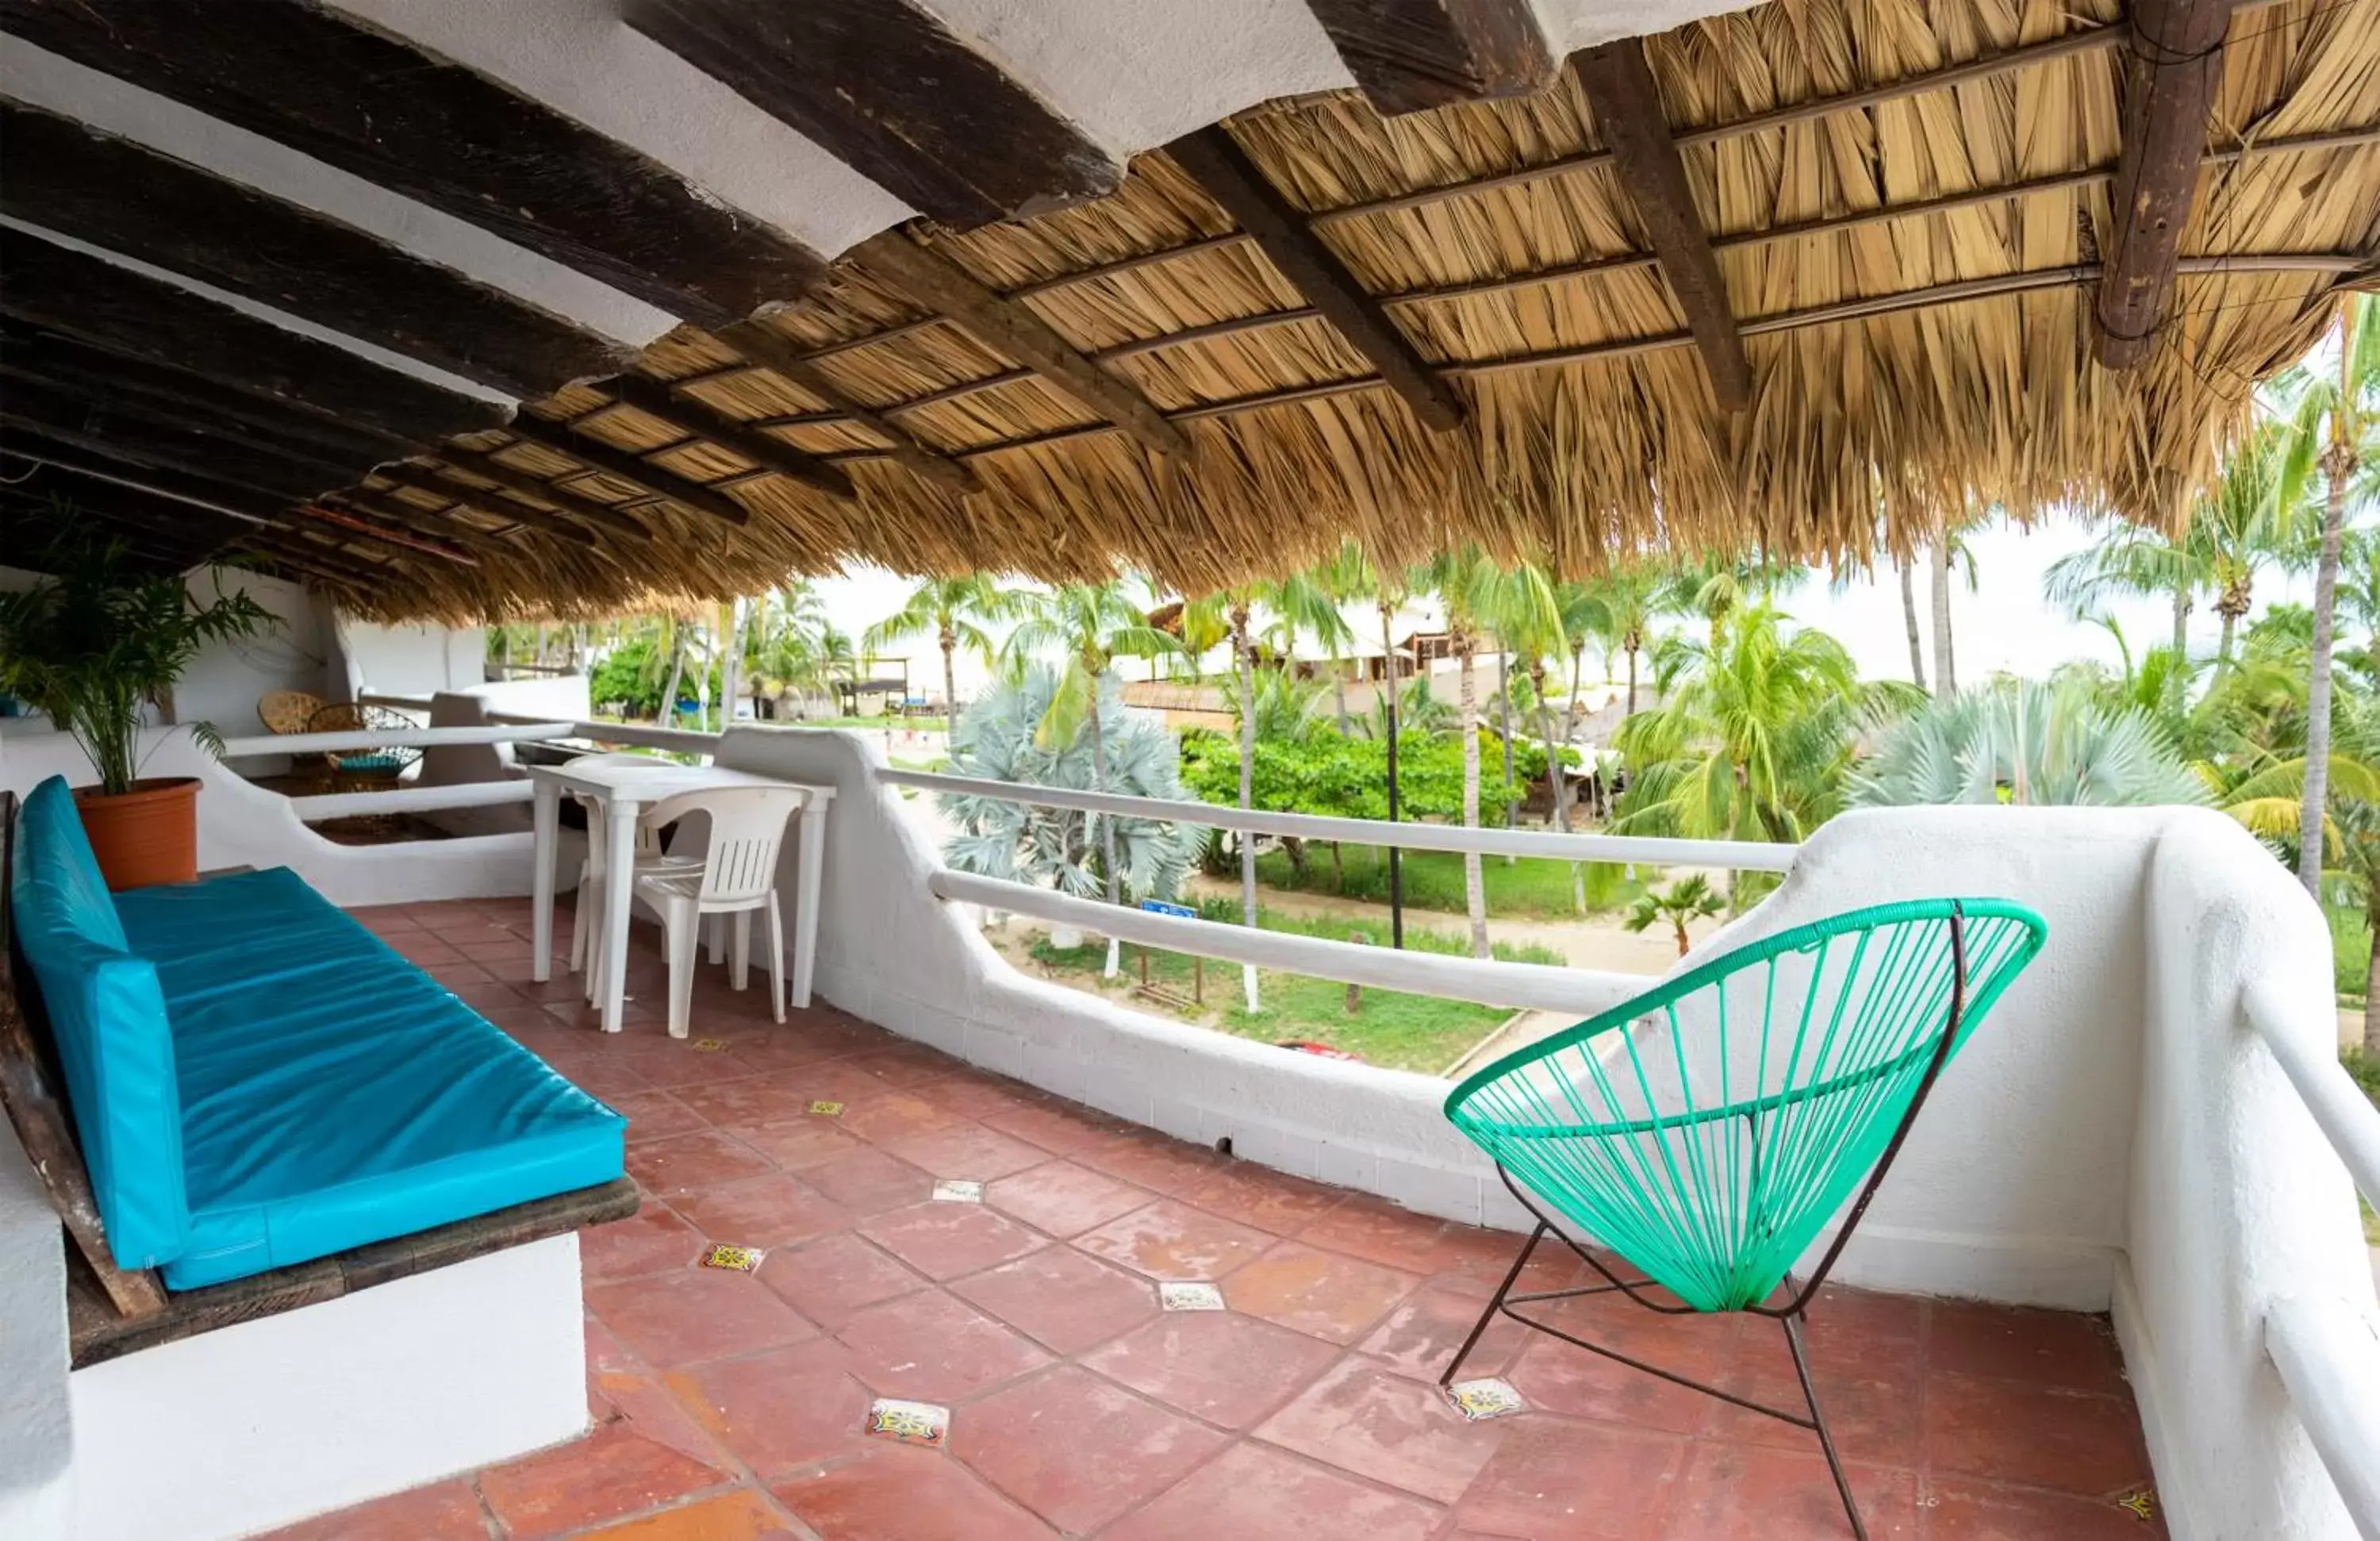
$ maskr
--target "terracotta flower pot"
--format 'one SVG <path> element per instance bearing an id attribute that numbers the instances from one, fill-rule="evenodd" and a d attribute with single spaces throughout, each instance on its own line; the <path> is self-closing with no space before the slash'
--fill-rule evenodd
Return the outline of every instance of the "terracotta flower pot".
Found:
<path id="1" fill-rule="evenodd" d="M 196 801 L 202 783 L 194 777 L 137 780 L 128 793 L 110 795 L 92 786 L 75 791 L 78 810 L 104 880 L 111 891 L 194 880 L 197 875 Z"/>

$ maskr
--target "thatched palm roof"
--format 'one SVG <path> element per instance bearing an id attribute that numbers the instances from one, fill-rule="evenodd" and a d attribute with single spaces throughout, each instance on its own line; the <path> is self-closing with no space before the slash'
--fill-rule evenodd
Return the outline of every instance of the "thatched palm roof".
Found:
<path id="1" fill-rule="evenodd" d="M 1763 546 L 1781 558 L 1834 561 L 1918 541 L 1946 508 L 1992 502 L 2023 517 L 2070 505 L 2172 527 L 2249 408 L 2252 385 L 2310 347 L 2344 286 L 2370 282 L 2380 257 L 2380 0 L 2293 0 L 2233 15 L 2172 296 L 2145 362 L 2117 370 L 2094 360 L 2094 297 L 2118 223 L 2111 206 L 2129 32 L 2113 0 L 1776 0 L 1643 42 L 1751 375 L 1747 406 L 1723 408 L 1641 197 L 1617 175 L 1575 60 L 1545 92 L 1385 118 L 1353 91 L 1269 103 L 1227 121 L 1228 139 L 1313 231 L 1455 405 L 1456 426 L 1436 429 L 1167 150 L 1141 154 L 1111 197 L 954 234 L 924 224 L 857 248 L 820 286 L 755 323 L 677 330 L 644 350 L 637 369 L 676 388 L 627 406 L 609 382 L 569 386 L 525 409 L 541 444 L 502 428 L 464 435 L 406 489 L 374 477 L 349 504 L 414 519 L 461 494 L 440 527 L 476 564 L 405 558 L 334 585 L 371 615 L 591 613 L 715 598 L 860 560 L 914 571 L 1001 570 L 1061 580 L 1136 568 L 1189 592 L 1305 562 L 1354 536 L 1384 562 L 1416 558 L 1463 539 L 1583 574 L 1640 552 Z M 1122 408 L 1031 362 L 1038 341 L 926 298 L 905 271 L 921 245 L 1127 388 Z M 528 478 L 565 481 L 573 498 L 515 532 Z M 804 451 L 790 475 L 719 443 Z"/>

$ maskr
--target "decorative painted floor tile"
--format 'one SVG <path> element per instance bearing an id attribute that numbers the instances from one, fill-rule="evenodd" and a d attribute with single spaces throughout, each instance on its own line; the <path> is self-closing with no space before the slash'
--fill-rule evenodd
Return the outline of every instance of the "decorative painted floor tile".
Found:
<path id="1" fill-rule="evenodd" d="M 1490 1377 L 1456 1382 L 1447 1389 L 1449 1402 L 1467 1418 L 1475 1421 L 1507 1416 L 1523 1411 L 1524 1404 L 1517 1390 L 1509 1383 L 1500 1378 Z"/>
<path id="2" fill-rule="evenodd" d="M 703 1252 L 698 1260 L 698 1266 L 708 1268 L 749 1273 L 759 1270 L 764 1256 L 763 1249 L 725 1244 L 715 1244 Z"/>
<path id="3" fill-rule="evenodd" d="M 895 1399 L 878 1399 L 871 1403 L 865 1426 L 865 1433 L 909 1444 L 939 1448 L 947 1442 L 951 1422 L 951 1410 L 939 1404 Z"/>
<path id="4" fill-rule="evenodd" d="M 965 1180 L 943 1180 L 935 1183 L 931 1196 L 934 1201 L 980 1204 L 983 1200 L 983 1185 L 980 1182 Z"/>
<path id="5" fill-rule="evenodd" d="M 842 1101 L 827 1100 L 814 1100 L 808 1104 L 808 1111 L 814 1115 L 823 1117 L 839 1117 L 844 1112 L 844 1105 Z"/>
<path id="6" fill-rule="evenodd" d="M 1221 1292 L 1211 1283 L 1181 1281 L 1161 1283 L 1158 1286 L 1160 1304 L 1166 1311 L 1220 1311 L 1227 1309 Z"/>

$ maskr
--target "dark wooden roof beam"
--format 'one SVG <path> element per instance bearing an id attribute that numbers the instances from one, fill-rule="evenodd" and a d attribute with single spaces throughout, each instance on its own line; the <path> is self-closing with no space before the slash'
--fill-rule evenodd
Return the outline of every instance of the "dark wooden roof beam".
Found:
<path id="1" fill-rule="evenodd" d="M 1471 100 L 1524 95 L 1545 89 L 1554 79 L 1559 66 L 1528 0 L 1305 0 L 1348 68 L 1375 107 L 1384 115 L 1396 115 Z"/>
<path id="2" fill-rule="evenodd" d="M 675 315 L 713 327 L 800 296 L 825 273 L 819 257 L 762 221 L 708 198 L 681 175 L 503 84 L 309 0 L 243 0 L 239 5 L 194 6 L 182 0 L 0 0 L 0 31 L 202 111 L 429 205 L 609 284 Z"/>
<path id="3" fill-rule="evenodd" d="M 452 391 L 372 362 L 344 348 L 290 332 L 200 295 L 8 226 L 0 228 L 0 269 L 8 278 L 0 291 L 0 312 L 110 351 L 199 373 L 225 388 L 268 397 L 285 406 L 420 443 L 504 424 L 512 413 L 507 406 Z"/>
<path id="4" fill-rule="evenodd" d="M 283 503 L 304 499 L 336 484 L 337 479 L 307 470 L 276 455 L 261 454 L 219 437 L 140 414 L 137 402 L 104 406 L 62 393 L 34 382 L 13 378 L 0 394 L 0 424 L 125 462 L 174 469 L 206 478 L 219 485 L 243 487 L 254 496 Z"/>
<path id="5" fill-rule="evenodd" d="M 748 522 L 751 515 L 741 504 L 705 485 L 646 461 L 638 455 L 575 432 L 564 425 L 524 412 L 507 428 L 516 437 L 573 458 L 595 470 L 657 497 L 664 498 L 729 524 L 740 526 Z"/>
<path id="6" fill-rule="evenodd" d="M 1191 134 L 1167 147 L 1171 158 L 1251 234 L 1273 266 L 1379 371 L 1425 425 L 1441 432 L 1461 427 L 1467 413 L 1463 400 L 1419 353 L 1403 332 L 1225 130 L 1217 126 Z"/>
<path id="7" fill-rule="evenodd" d="M 8 176 L 0 179 L 0 211 L 285 310 L 328 328 L 520 396 L 543 396 L 565 382 L 618 369 L 629 351 L 561 319 L 352 227 L 125 140 L 100 134 L 71 119 L 0 101 L 0 136 L 9 146 Z"/>
<path id="8" fill-rule="evenodd" d="M 835 0 L 831 4 L 754 5 L 747 0 L 627 0 L 622 13 L 628 25 L 716 79 L 920 212 L 956 229 L 1045 212 L 1111 194 L 1123 181 L 1123 164 L 913 0 Z"/>
<path id="9" fill-rule="evenodd" d="M 2192 211 L 2215 94 L 2221 77 L 2224 39 L 2233 9 L 2232 0 L 2133 0 L 2129 23 L 2131 43 L 2121 55 L 2123 140 L 2110 205 L 2114 227 L 2101 237 L 2105 266 L 2096 296 L 2095 356 L 2107 369 L 2129 369 L 2147 359 L 2169 307 L 2181 235 Z"/>
<path id="10" fill-rule="evenodd" d="M 1040 373 L 1052 388 L 1118 427 L 1152 451 L 1177 455 L 1189 454 L 1188 439 L 1135 385 L 1094 363 L 1021 302 L 1002 297 L 939 253 L 917 242 L 904 230 L 894 229 L 860 243 L 850 254 L 857 265 L 930 309 L 948 315 L 985 344 Z"/>
<path id="11" fill-rule="evenodd" d="M 1715 254 L 1694 203 L 1691 187 L 1664 115 L 1657 86 L 1639 41 L 1628 40 L 1586 50 L 1576 56 L 1576 68 L 1614 164 L 1618 182 L 1633 202 L 1664 276 L 1694 335 L 1718 403 L 1729 412 L 1742 411 L 1751 404 L 1751 373 Z"/>

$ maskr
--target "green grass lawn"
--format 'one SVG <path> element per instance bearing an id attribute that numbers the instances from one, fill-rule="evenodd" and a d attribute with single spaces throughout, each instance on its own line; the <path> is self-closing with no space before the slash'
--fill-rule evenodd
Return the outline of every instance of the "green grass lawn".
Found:
<path id="1" fill-rule="evenodd" d="M 1488 913 L 1493 916 L 1563 919 L 1574 916 L 1572 863 L 1537 858 L 1518 858 L 1509 862 L 1493 855 L 1483 858 L 1483 880 Z M 1268 886 L 1381 904 L 1390 902 L 1386 851 L 1371 846 L 1342 846 L 1344 885 L 1338 882 L 1328 846 L 1310 846 L 1303 882 L 1284 852 L 1273 849 L 1258 858 L 1258 880 Z M 1454 853 L 1407 851 L 1402 863 L 1404 900 L 1410 907 L 1462 914 L 1465 908 L 1462 856 Z M 1587 863 L 1584 874 L 1588 913 L 1607 913 L 1625 908 L 1645 886 L 1618 864 Z"/>
<path id="2" fill-rule="evenodd" d="M 2342 1005 L 2360 1006 L 2367 990 L 2372 938 L 2362 905 L 2325 905 L 2333 940 L 2336 988 Z"/>
<path id="3" fill-rule="evenodd" d="M 1347 985 L 1266 969 L 1257 972 L 1261 1013 L 1252 1015 L 1244 1007 L 1239 966 L 1208 959 L 1204 965 L 1204 1007 L 1181 1010 L 1129 992 L 1138 984 L 1144 953 L 1150 981 L 1190 998 L 1195 961 L 1188 955 L 1123 945 L 1122 971 L 1113 986 L 1100 983 L 1106 943 L 1095 940 L 1073 949 L 1056 949 L 1043 936 L 1029 949 L 1032 961 L 1074 984 L 1091 985 L 1124 997 L 1135 1008 L 1180 1017 L 1261 1041 L 1311 1040 L 1346 1050 L 1373 1064 L 1437 1074 L 1512 1014 L 1504 1008 L 1366 989 L 1351 1013 Z M 1369 920 L 1291 916 L 1260 908 L 1259 924 L 1269 929 L 1343 941 L 1378 929 Z M 1408 927 L 1405 936 L 1408 950 L 1467 956 L 1468 940 L 1460 933 Z M 1559 965 L 1562 960 L 1548 948 L 1499 944 L 1494 955 L 1505 961 Z M 1230 901 L 1207 901 L 1200 908 L 1206 918 L 1236 924 L 1238 906 Z M 1370 935 L 1373 943 L 1385 946 L 1386 937 Z"/>

